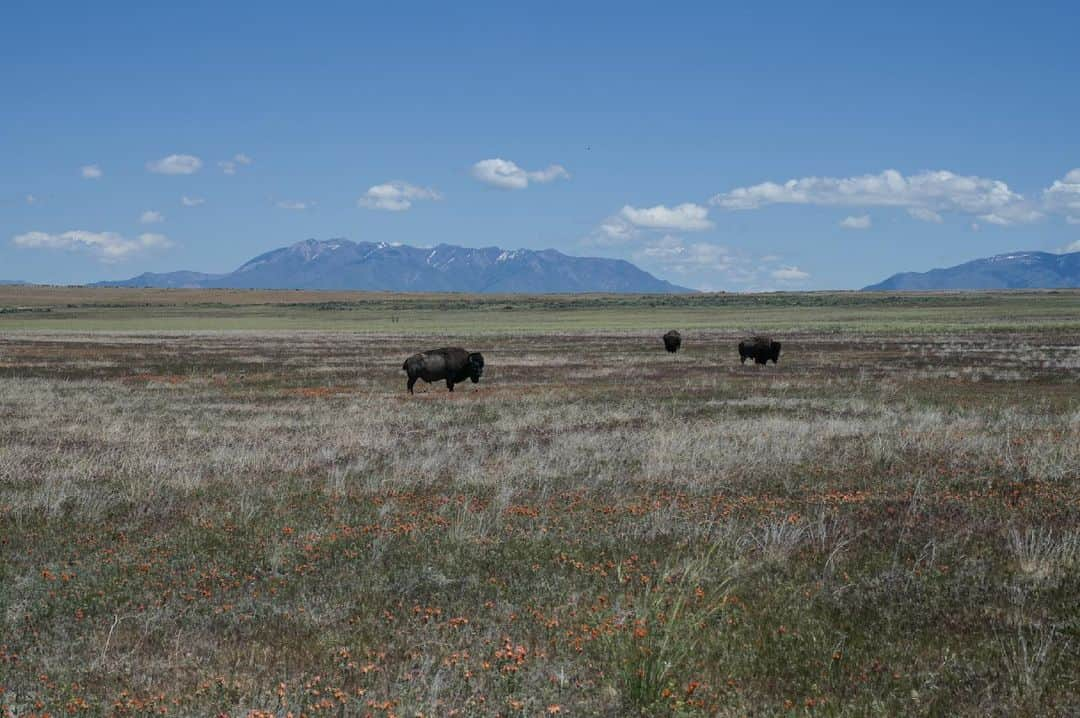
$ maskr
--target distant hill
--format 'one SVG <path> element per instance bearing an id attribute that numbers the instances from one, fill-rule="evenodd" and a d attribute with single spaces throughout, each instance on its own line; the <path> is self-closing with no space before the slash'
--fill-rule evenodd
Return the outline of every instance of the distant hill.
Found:
<path id="1" fill-rule="evenodd" d="M 504 250 L 494 247 L 476 249 L 444 244 L 429 248 L 384 243 L 356 242 L 340 239 L 321 241 L 311 239 L 257 256 L 229 274 L 217 275 L 185 271 L 160 274 L 146 273 L 128 280 L 100 282 L 93 286 L 357 290 L 492 293 L 566 293 L 589 292 L 622 293 L 678 293 L 694 291 L 659 279 L 624 260 L 567 256 L 555 250 Z"/>
<path id="2" fill-rule="evenodd" d="M 0 285 L 23 285 L 27 283 L 20 280 L 0 280 Z"/>
<path id="3" fill-rule="evenodd" d="M 97 283 L 93 286 L 130 287 L 179 288 L 202 288 L 205 282 L 218 279 L 227 275 L 211 274 L 182 270 L 168 273 L 145 273 L 127 280 Z"/>
<path id="4" fill-rule="evenodd" d="M 1042 252 L 1015 252 L 972 261 L 948 268 L 941 268 L 922 273 L 912 272 L 896 274 L 879 283 L 865 287 L 863 291 L 904 290 L 951 290 L 1073 288 L 1080 287 L 1080 252 L 1057 254 Z"/>

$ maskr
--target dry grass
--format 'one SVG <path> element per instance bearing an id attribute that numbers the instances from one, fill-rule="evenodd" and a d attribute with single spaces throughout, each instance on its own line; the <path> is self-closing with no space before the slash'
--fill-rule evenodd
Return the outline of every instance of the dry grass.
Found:
<path id="1" fill-rule="evenodd" d="M 373 334 L 390 332 L 427 334 L 516 336 L 540 333 L 607 336 L 615 331 L 636 332 L 646 329 L 660 334 L 674 326 L 695 333 L 706 330 L 751 334 L 759 332 L 871 333 L 881 331 L 926 333 L 990 331 L 1018 332 L 1074 330 L 1080 306 L 1080 290 L 1012 291 L 972 293 L 912 293 L 816 292 L 754 294 L 618 295 L 481 295 L 255 290 L 191 290 L 18 287 L 0 287 L 0 332 L 25 331 L 198 333 L 208 331 L 282 331 L 313 330 Z"/>
<path id="2" fill-rule="evenodd" d="M 448 394 L 440 384 L 406 396 L 401 358 L 444 338 L 382 333 L 19 334 L 0 341 L 0 714 L 345 715 L 755 715 L 822 712 L 831 715 L 1069 715 L 1080 711 L 1080 391 L 1079 333 L 972 333 L 943 336 L 863 332 L 787 334 L 779 367 L 739 366 L 732 332 L 692 332 L 679 355 L 667 355 L 653 334 L 479 335 L 461 343 L 486 355 L 485 379 Z"/>

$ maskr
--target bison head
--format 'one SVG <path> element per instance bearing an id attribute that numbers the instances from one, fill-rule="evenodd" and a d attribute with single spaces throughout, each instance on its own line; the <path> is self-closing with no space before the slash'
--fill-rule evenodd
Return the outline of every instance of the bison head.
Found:
<path id="1" fill-rule="evenodd" d="M 469 369 L 469 377 L 473 383 L 478 383 L 483 373 L 484 359 L 480 353 L 470 353 L 468 357 Z"/>

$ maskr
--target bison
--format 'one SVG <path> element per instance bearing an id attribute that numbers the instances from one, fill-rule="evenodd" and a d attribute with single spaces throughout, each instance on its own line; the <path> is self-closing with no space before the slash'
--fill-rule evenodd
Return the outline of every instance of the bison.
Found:
<path id="1" fill-rule="evenodd" d="M 679 332 L 675 330 L 672 330 L 664 334 L 662 338 L 666 349 L 669 353 L 676 353 L 679 349 L 681 345 L 681 336 Z"/>
<path id="2" fill-rule="evenodd" d="M 425 351 L 409 357 L 402 366 L 408 377 L 407 390 L 411 395 L 417 379 L 422 379 L 430 384 L 444 379 L 449 392 L 453 392 L 455 384 L 470 379 L 474 383 L 478 383 L 483 372 L 484 360 L 480 353 L 471 353 L 461 348 L 452 347 Z"/>
<path id="3" fill-rule="evenodd" d="M 747 358 L 752 358 L 756 364 L 765 365 L 770 360 L 777 364 L 782 344 L 767 337 L 756 336 L 740 342 L 738 346 L 741 363 L 745 363 Z"/>

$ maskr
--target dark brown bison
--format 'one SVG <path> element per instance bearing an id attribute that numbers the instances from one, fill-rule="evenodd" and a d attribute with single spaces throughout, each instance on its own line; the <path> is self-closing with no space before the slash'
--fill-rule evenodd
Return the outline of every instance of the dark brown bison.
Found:
<path id="1" fill-rule="evenodd" d="M 405 361 L 402 368 L 408 375 L 407 387 L 409 394 L 413 393 L 413 387 L 418 378 L 430 383 L 445 380 L 448 390 L 452 392 L 456 383 L 461 383 L 468 379 L 475 383 L 479 382 L 483 372 L 484 360 L 480 353 L 471 353 L 461 348 L 452 347 L 432 350 L 413 355 Z"/>
<path id="2" fill-rule="evenodd" d="M 681 336 L 679 332 L 675 330 L 672 330 L 664 334 L 662 338 L 666 349 L 669 353 L 676 353 L 679 349 L 681 345 Z"/>
<path id="3" fill-rule="evenodd" d="M 738 346 L 741 363 L 745 363 L 747 358 L 752 358 L 756 364 L 765 365 L 770 360 L 777 364 L 781 349 L 781 342 L 773 341 L 768 337 L 756 336 L 740 342 Z"/>

